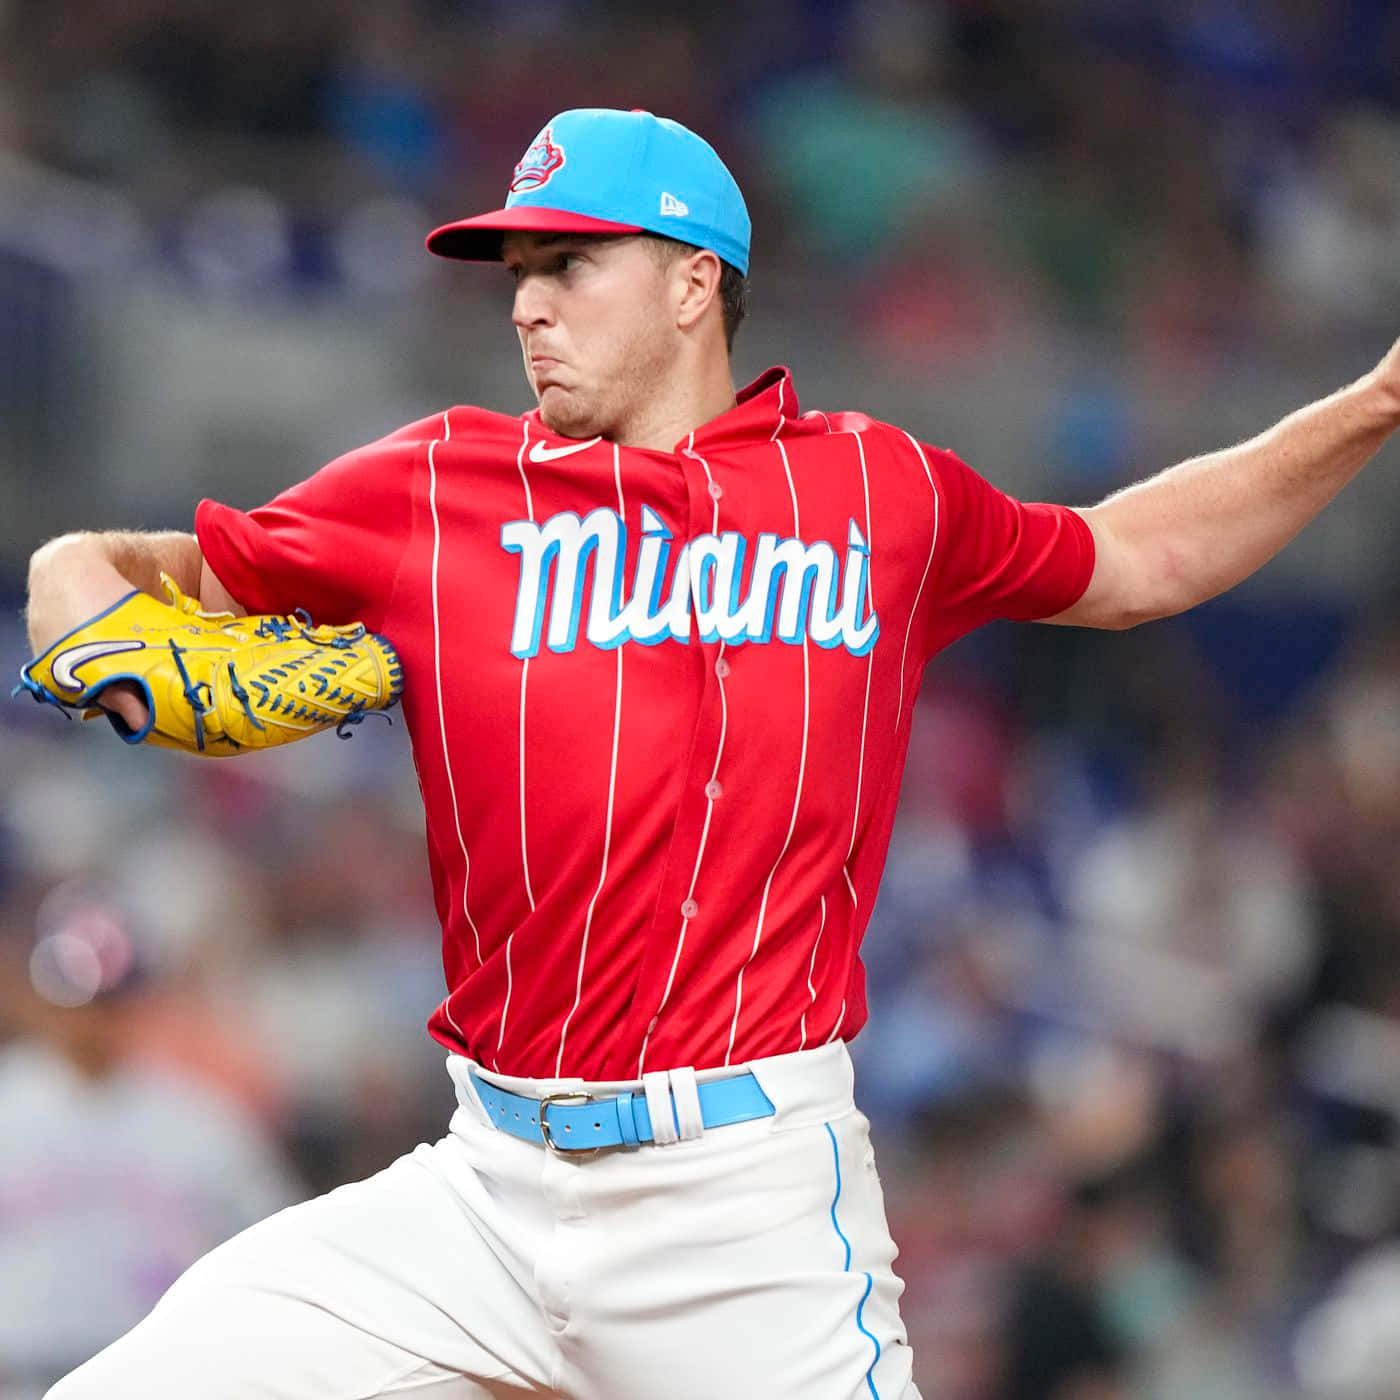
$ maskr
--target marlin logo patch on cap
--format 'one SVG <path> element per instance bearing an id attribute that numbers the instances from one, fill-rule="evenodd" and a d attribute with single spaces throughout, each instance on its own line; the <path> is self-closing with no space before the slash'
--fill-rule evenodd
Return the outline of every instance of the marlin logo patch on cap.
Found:
<path id="1" fill-rule="evenodd" d="M 551 126 L 546 126 L 535 139 L 515 167 L 509 189 L 510 193 L 537 189 L 547 184 L 555 172 L 564 166 L 566 159 L 564 148 L 553 141 Z"/>

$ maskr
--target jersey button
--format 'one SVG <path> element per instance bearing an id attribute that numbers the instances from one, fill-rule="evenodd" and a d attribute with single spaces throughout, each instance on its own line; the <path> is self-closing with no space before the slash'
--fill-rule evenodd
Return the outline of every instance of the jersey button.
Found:
<path id="1" fill-rule="evenodd" d="M 681 904 L 681 912 L 684 918 L 688 920 L 693 919 L 698 913 L 698 903 L 692 898 L 688 898 Z"/>
<path id="2" fill-rule="evenodd" d="M 721 679 L 725 679 L 730 673 L 731 668 L 730 664 L 726 658 L 720 657 L 715 664 L 715 673 Z"/>
<path id="3" fill-rule="evenodd" d="M 653 1016 L 648 1024 L 647 1031 L 648 1034 L 655 1031 L 659 1023 L 659 1017 Z"/>
<path id="4" fill-rule="evenodd" d="M 722 487 L 719 483 L 712 480 L 708 485 L 708 491 L 712 498 L 717 501 L 721 499 L 724 493 Z"/>
<path id="5" fill-rule="evenodd" d="M 722 794 L 723 790 L 722 784 L 717 780 L 712 779 L 706 784 L 705 791 L 705 795 L 712 800 L 719 798 Z"/>

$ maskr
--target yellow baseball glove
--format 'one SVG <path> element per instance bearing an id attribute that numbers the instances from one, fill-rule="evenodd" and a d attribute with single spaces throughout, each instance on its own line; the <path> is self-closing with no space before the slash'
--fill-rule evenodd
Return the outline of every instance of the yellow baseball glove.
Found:
<path id="1" fill-rule="evenodd" d="M 137 590 L 69 634 L 21 669 L 19 687 L 39 700 L 91 718 L 105 714 L 126 743 L 150 743 L 212 757 L 283 745 L 333 726 L 342 736 L 368 712 L 387 709 L 397 702 L 403 685 L 400 663 L 390 643 L 361 626 L 312 626 L 307 615 L 237 617 L 227 613 L 206 613 L 162 573 L 169 604 Z M 150 719 L 139 732 L 95 703 L 105 688 L 119 681 L 132 682 L 144 692 Z"/>

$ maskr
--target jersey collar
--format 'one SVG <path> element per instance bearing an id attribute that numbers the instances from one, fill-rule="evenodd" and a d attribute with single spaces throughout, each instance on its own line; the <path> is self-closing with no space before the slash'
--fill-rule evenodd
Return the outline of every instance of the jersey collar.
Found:
<path id="1" fill-rule="evenodd" d="M 736 406 L 709 420 L 675 445 L 676 454 L 686 449 L 770 440 L 776 437 L 783 423 L 798 416 L 801 411 L 790 371 L 784 366 L 773 366 L 736 393 Z M 521 416 L 540 433 L 548 433 L 536 407 Z"/>
<path id="2" fill-rule="evenodd" d="M 712 447 L 744 441 L 760 441 L 776 437 L 784 420 L 798 417 L 800 410 L 790 371 L 784 366 L 773 366 L 737 393 L 735 407 L 701 425 L 693 434 L 676 445 L 676 452 L 688 447 Z"/>

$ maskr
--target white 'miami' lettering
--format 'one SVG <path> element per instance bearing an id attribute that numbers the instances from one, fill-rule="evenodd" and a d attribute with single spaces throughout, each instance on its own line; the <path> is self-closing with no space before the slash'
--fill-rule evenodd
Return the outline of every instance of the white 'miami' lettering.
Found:
<path id="1" fill-rule="evenodd" d="M 689 641 L 692 614 L 703 642 L 800 644 L 804 636 L 823 648 L 843 647 L 857 657 L 868 653 L 880 633 L 878 616 L 867 608 L 869 548 L 854 518 L 849 521 L 844 560 L 831 543 L 762 533 L 752 543 L 737 531 L 700 535 L 678 546 L 656 511 L 643 506 L 640 540 L 631 577 L 624 577 L 628 530 L 619 513 L 599 507 L 582 517 L 566 510 L 541 522 L 514 520 L 501 527 L 501 548 L 521 557 L 511 641 L 512 655 L 522 658 L 537 656 L 542 642 L 553 652 L 569 652 L 579 644 L 580 627 L 587 643 L 608 650 L 629 642 Z"/>

